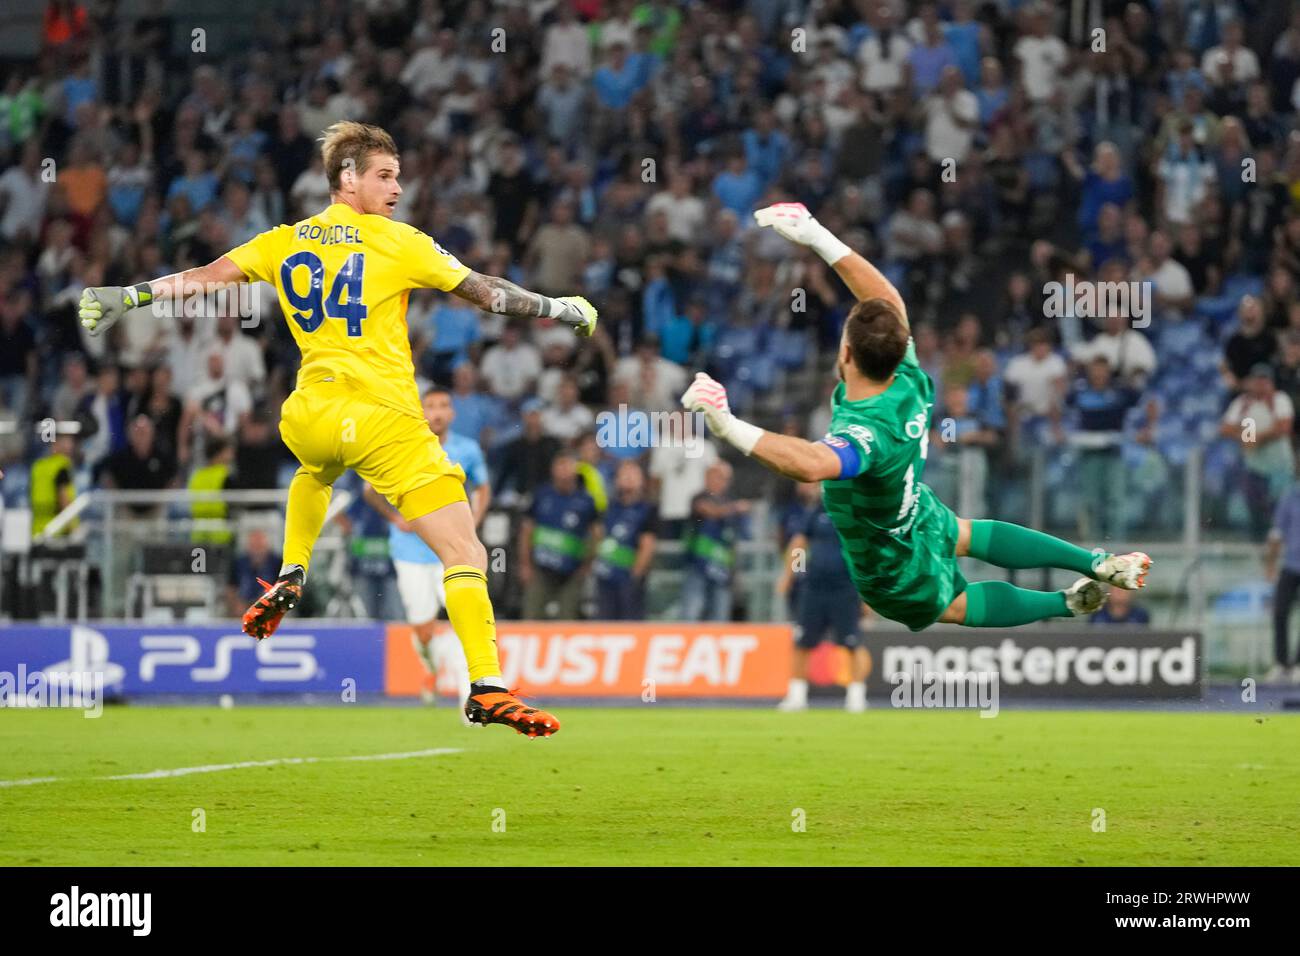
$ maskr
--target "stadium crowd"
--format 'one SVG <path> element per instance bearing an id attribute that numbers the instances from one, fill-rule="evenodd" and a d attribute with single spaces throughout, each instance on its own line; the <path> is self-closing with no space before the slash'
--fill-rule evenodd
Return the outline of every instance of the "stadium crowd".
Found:
<path id="1" fill-rule="evenodd" d="M 1201 467 L 1211 526 L 1262 538 L 1293 472 L 1293 407 L 1300 398 L 1300 11 L 1265 0 L 1161 0 L 1064 4 L 821 0 L 337 2 L 257 10 L 240 48 L 195 53 L 183 5 L 153 4 L 135 21 L 109 3 L 50 2 L 38 58 L 6 65 L 0 103 L 0 487 L 9 501 L 31 500 L 39 529 L 79 488 L 282 487 L 292 466 L 276 430 L 279 405 L 293 385 L 297 352 L 269 290 L 176 317 L 140 309 L 103 339 L 80 330 L 74 307 L 83 286 L 132 283 L 204 263 L 271 226 L 309 216 L 329 202 L 315 139 L 332 121 L 355 118 L 391 129 L 402 151 L 404 195 L 396 216 L 428 232 L 469 266 L 553 295 L 583 293 L 601 309 L 601 330 L 587 342 L 554 325 L 512 323 L 430 290 L 411 294 L 408 321 L 418 374 L 452 391 L 456 430 L 484 446 L 498 504 L 522 510 L 540 497 L 590 496 L 597 524 L 624 482 L 653 506 L 656 535 L 686 539 L 688 560 L 701 562 L 688 614 L 727 616 L 736 537 L 769 533 L 749 526 L 747 499 L 793 500 L 795 493 L 737 462 L 735 477 L 711 444 L 698 453 L 604 438 L 599 414 L 670 411 L 696 368 L 722 380 L 739 411 L 773 428 L 821 437 L 840 325 L 852 299 L 818 257 L 752 225 L 752 210 L 773 201 L 798 201 L 888 272 L 908 302 L 919 359 L 937 384 L 928 481 L 971 514 L 1024 518 L 1026 462 L 1039 455 L 1054 522 L 1115 546 L 1177 520 L 1181 468 Z M 1126 308 L 1087 308 L 1069 293 L 1095 282 L 1126 290 Z M 348 515 L 363 535 L 381 536 L 383 520 L 361 504 Z M 76 438 L 42 434 L 43 420 L 80 422 Z M 242 566 L 267 563 L 260 537 Z"/>

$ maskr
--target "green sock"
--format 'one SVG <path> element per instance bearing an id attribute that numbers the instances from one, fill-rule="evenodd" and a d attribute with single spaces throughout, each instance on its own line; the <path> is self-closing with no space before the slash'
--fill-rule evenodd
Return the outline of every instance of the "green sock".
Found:
<path id="1" fill-rule="evenodd" d="M 1014 569 L 1041 568 L 1045 567 L 1066 569 L 1091 577 L 1094 562 L 1107 556 L 1109 552 L 1091 552 L 1051 535 L 1011 523 L 991 520 L 973 520 L 969 551 L 971 556 L 1003 568 Z"/>
<path id="2" fill-rule="evenodd" d="M 970 583 L 965 592 L 967 601 L 964 625 L 972 627 L 1013 627 L 1053 617 L 1071 617 L 1063 591 L 1045 592 L 1020 588 L 1002 580 Z"/>

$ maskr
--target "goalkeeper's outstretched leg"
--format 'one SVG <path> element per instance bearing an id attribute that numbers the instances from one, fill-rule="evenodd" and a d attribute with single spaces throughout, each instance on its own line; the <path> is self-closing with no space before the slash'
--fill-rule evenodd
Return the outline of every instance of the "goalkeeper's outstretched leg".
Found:
<path id="1" fill-rule="evenodd" d="M 1044 592 L 1021 588 L 1004 581 L 974 582 L 950 604 L 939 621 L 975 627 L 1013 627 L 1053 617 L 1073 617 L 1095 613 L 1105 602 L 1108 584 L 1127 589 L 1144 588 L 1152 559 L 1142 551 L 1119 555 L 1099 550 L 1091 552 L 1049 534 L 1002 521 L 958 519 L 957 557 L 970 556 L 1007 569 L 1060 568 L 1085 575 L 1064 591 Z"/>

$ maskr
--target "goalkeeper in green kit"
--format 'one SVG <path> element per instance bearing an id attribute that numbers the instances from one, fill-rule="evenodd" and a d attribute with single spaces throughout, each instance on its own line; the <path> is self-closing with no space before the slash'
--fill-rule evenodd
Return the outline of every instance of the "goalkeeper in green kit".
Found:
<path id="1" fill-rule="evenodd" d="M 685 408 L 703 413 L 713 433 L 771 469 L 799 482 L 822 481 L 824 506 L 840 537 L 842 553 L 860 596 L 875 612 L 917 631 L 937 622 L 980 627 L 1013 627 L 1049 618 L 1090 615 L 1106 603 L 1107 584 L 1131 590 L 1144 587 L 1151 560 L 1145 553 L 1114 554 L 1087 550 L 1041 532 L 1005 522 L 959 518 L 922 481 L 930 430 L 934 386 L 917 362 L 904 303 L 895 287 L 872 265 L 837 239 L 799 203 L 781 203 L 755 212 L 758 225 L 772 227 L 785 238 L 813 249 L 834 269 L 858 300 L 846 319 L 837 358 L 840 381 L 833 394 L 830 432 L 818 442 L 766 431 L 732 415 L 723 385 L 700 372 L 681 399 Z M 1020 588 L 1004 581 L 966 582 L 956 560 L 966 555 L 1006 568 L 1060 567 L 1084 575 L 1064 591 L 1044 592 Z"/>

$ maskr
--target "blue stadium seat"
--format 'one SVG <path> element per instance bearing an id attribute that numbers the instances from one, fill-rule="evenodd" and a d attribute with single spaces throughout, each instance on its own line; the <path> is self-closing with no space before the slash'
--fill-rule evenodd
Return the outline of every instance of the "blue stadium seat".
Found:
<path id="1" fill-rule="evenodd" d="M 782 369 L 789 370 L 801 368 L 806 362 L 808 351 L 808 338 L 806 332 L 790 329 L 776 329 L 769 340 L 770 352 Z"/>
<path id="2" fill-rule="evenodd" d="M 30 465 L 26 462 L 14 462 L 4 468 L 4 474 L 0 481 L 0 497 L 3 497 L 6 506 L 12 508 L 25 508 L 28 504 Z"/>

